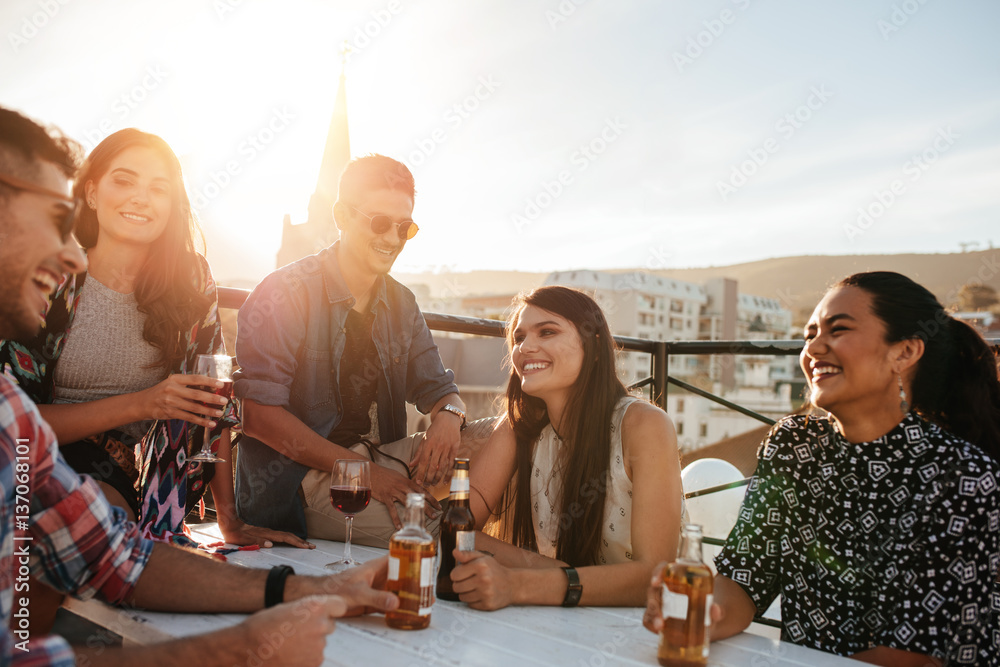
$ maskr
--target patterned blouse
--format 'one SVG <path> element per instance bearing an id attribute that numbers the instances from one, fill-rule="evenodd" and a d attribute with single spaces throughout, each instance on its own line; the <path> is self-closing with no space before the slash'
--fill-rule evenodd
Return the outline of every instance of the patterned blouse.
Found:
<path id="1" fill-rule="evenodd" d="M 602 530 L 602 543 L 598 557 L 598 564 L 613 564 L 630 562 L 632 558 L 631 532 L 632 482 L 626 474 L 622 450 L 621 425 L 627 408 L 640 399 L 626 396 L 619 401 L 612 415 L 610 459 L 606 488 L 605 506 Z M 580 509 L 572 506 L 562 513 L 558 507 L 561 497 L 561 472 L 557 468 L 562 441 L 549 423 L 542 431 L 533 451 L 531 480 L 532 512 L 537 548 L 542 555 L 555 558 L 560 523 L 566 523 L 579 516 Z M 580 491 L 581 502 L 598 498 L 598 485 L 585 485 Z"/>
<path id="2" fill-rule="evenodd" d="M 139 525 L 145 537 L 192 546 L 193 542 L 184 537 L 184 518 L 203 496 L 207 481 L 211 479 L 213 466 L 186 460 L 189 453 L 200 449 L 203 438 L 203 427 L 179 420 L 160 420 L 154 422 L 141 441 L 117 429 L 89 438 L 114 455 L 115 451 L 134 452 L 140 508 Z M 52 296 L 44 327 L 35 339 L 24 345 L 12 341 L 0 340 L 0 371 L 9 374 L 34 402 L 41 404 L 53 403 L 54 371 L 73 321 L 86 277 L 84 273 L 65 278 Z M 199 275 L 196 279 L 211 302 L 208 309 L 189 331 L 181 333 L 186 345 L 186 356 L 171 373 L 184 373 L 194 368 L 197 355 L 226 353 L 218 315 L 217 290 L 207 261 L 199 255 Z M 238 424 L 237 409 L 234 401 L 229 404 L 212 435 L 212 449 L 217 450 L 221 430 Z"/>
<path id="3" fill-rule="evenodd" d="M 1000 563 L 1000 466 L 976 447 L 912 413 L 886 435 L 867 443 L 848 443 L 828 418 L 796 416 L 783 419 L 773 428 L 758 453 L 759 461 L 736 524 L 716 562 L 718 571 L 743 587 L 761 612 L 782 595 L 783 640 L 846 656 L 880 645 L 933 656 L 953 664 L 996 665 L 1000 651 L 1000 587 L 995 583 Z"/>

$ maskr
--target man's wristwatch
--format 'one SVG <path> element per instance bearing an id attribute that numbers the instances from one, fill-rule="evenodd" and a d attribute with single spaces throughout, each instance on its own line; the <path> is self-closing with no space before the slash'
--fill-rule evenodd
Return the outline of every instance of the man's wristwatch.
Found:
<path id="1" fill-rule="evenodd" d="M 461 425 L 460 429 L 463 430 L 465 429 L 467 424 L 465 412 L 456 406 L 450 403 L 445 405 L 441 408 L 439 412 L 448 412 L 453 414 L 457 416 L 461 419 Z"/>

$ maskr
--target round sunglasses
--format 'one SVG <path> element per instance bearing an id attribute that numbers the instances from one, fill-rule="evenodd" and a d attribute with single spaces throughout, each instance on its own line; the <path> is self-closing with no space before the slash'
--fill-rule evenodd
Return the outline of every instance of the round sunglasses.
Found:
<path id="1" fill-rule="evenodd" d="M 370 227 L 373 232 L 380 235 L 386 233 L 394 224 L 397 228 L 397 232 L 400 239 L 404 241 L 412 239 L 420 229 L 412 219 L 405 220 L 398 222 L 393 222 L 391 217 L 383 214 L 369 215 L 352 206 L 347 206 L 352 210 L 364 217 L 369 219 L 370 223 Z"/>
<path id="2" fill-rule="evenodd" d="M 34 183 L 17 178 L 7 174 L 0 174 L 0 182 L 14 189 L 41 195 L 55 199 L 65 204 L 63 214 L 60 219 L 59 230 L 61 236 L 64 241 L 68 239 L 73 230 L 74 222 L 82 204 L 82 200 L 54 191 Z"/>

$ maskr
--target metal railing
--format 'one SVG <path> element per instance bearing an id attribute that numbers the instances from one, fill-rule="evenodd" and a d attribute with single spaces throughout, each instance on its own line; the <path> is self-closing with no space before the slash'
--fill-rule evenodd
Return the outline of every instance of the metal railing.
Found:
<path id="1" fill-rule="evenodd" d="M 802 340 L 736 341 L 656 341 L 615 335 L 615 340 L 622 351 L 650 354 L 650 375 L 631 385 L 630 389 L 649 387 L 650 400 L 666 411 L 667 385 L 671 384 L 767 424 L 773 424 L 774 420 L 679 379 L 668 375 L 669 355 L 715 355 L 720 354 L 780 356 L 799 354 L 803 344 Z M 424 318 L 430 330 L 496 337 L 505 337 L 505 325 L 503 321 L 463 316 L 425 312 Z M 219 287 L 219 308 L 239 309 L 249 294 L 249 290 L 237 288 Z"/>

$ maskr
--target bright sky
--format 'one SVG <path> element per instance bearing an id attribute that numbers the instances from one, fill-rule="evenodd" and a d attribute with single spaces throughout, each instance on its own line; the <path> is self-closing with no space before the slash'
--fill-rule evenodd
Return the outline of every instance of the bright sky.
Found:
<path id="1" fill-rule="evenodd" d="M 273 268 L 284 213 L 304 222 L 334 102 L 343 39 L 354 44 L 347 71 L 352 153 L 386 153 L 411 165 L 419 189 L 414 216 L 422 228 L 397 262 L 398 271 L 500 269 L 533 271 L 616 267 L 667 268 L 728 264 L 786 255 L 959 251 L 959 243 L 1000 243 L 1000 41 L 1000 4 L 987 0 L 843 0 L 828 3 L 775 0 L 507 0 L 501 2 L 262 0 L 5 0 L 0 7 L 0 103 L 57 125 L 89 146 L 110 132 L 129 125 L 162 135 L 178 153 L 209 244 L 209 258 L 221 282 L 255 281 Z"/>

